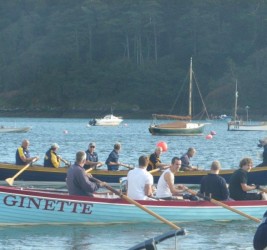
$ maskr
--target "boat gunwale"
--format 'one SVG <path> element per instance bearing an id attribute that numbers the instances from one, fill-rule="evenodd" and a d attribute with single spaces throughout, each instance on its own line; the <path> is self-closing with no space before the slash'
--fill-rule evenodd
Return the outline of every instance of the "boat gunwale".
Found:
<path id="1" fill-rule="evenodd" d="M 110 205 L 120 205 L 135 206 L 132 204 L 130 204 L 126 201 L 120 198 L 107 198 L 80 196 L 70 195 L 67 193 L 54 193 L 50 191 L 46 191 L 35 189 L 31 189 L 15 187 L 10 187 L 0 186 L 0 193 L 4 195 L 4 194 L 24 196 L 34 197 L 38 197 L 46 199 L 56 199 L 77 202 L 88 203 L 86 202 L 105 204 Z M 140 204 L 151 207 L 162 207 L 169 208 L 174 207 L 202 208 L 220 208 L 222 207 L 207 201 L 203 200 L 195 201 L 177 201 L 155 200 L 141 200 L 143 201 L 138 201 Z M 258 207 L 267 206 L 267 200 L 247 200 L 243 201 L 222 201 L 223 203 L 235 208 L 250 207 Z"/>
<path id="2" fill-rule="evenodd" d="M 41 165 L 33 165 L 24 171 L 27 172 L 41 172 L 62 173 L 67 173 L 68 167 L 53 168 L 45 167 Z M 118 175 L 127 176 L 128 170 L 110 171 L 106 169 L 97 169 L 91 171 L 91 174 L 102 175 L 107 175 L 116 176 Z M 211 170 L 207 170 L 203 169 L 205 170 L 189 171 L 180 171 L 175 174 L 175 176 L 192 176 L 207 175 L 210 171 Z M 10 163 L 0 163 L 0 169 L 17 170 L 19 170 L 26 166 L 23 165 L 17 165 Z M 267 166 L 265 167 L 253 167 L 249 173 L 260 172 L 267 171 Z M 220 171 L 220 175 L 228 174 L 232 173 L 239 168 L 233 168 L 231 169 L 221 169 Z M 154 173 L 152 174 L 155 176 L 160 176 L 162 172 L 158 171 L 160 172 Z"/>

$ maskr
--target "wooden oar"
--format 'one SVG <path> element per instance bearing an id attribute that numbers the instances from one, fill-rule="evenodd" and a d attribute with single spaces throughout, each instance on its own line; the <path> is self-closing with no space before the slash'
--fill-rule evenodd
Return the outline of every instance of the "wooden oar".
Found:
<path id="1" fill-rule="evenodd" d="M 177 230 L 178 230 L 182 229 L 180 228 L 173 223 L 167 220 L 149 209 L 132 199 L 118 191 L 107 184 L 102 182 L 99 180 L 93 177 L 90 178 L 97 182 L 102 184 L 104 187 L 117 195 L 128 202 L 138 207 L 156 218 L 161 221 L 167 224 L 173 228 Z"/>
<path id="2" fill-rule="evenodd" d="M 87 170 L 84 172 L 89 173 L 94 170 L 102 166 L 101 164 L 99 165 L 97 165 L 92 168 L 87 169 Z"/>
<path id="3" fill-rule="evenodd" d="M 161 171 L 161 170 L 165 170 L 169 168 L 169 165 L 168 167 L 163 169 L 160 167 L 149 171 L 149 173 L 153 174 L 154 173 Z"/>
<path id="4" fill-rule="evenodd" d="M 24 167 L 12 177 L 5 179 L 5 180 L 10 186 L 14 186 L 13 185 L 15 178 L 16 178 L 23 172 L 34 162 L 39 158 L 34 158 L 33 160 Z"/>
<path id="5" fill-rule="evenodd" d="M 230 206 L 229 206 L 222 202 L 218 201 L 214 199 L 200 194 L 192 190 L 188 189 L 186 191 L 195 196 L 197 196 L 206 200 L 210 201 L 210 202 L 219 206 L 221 206 L 229 210 L 238 214 L 254 221 L 258 223 L 259 223 L 262 221 L 258 219 L 245 213 Z"/>
<path id="6" fill-rule="evenodd" d="M 131 170 L 135 168 L 134 167 L 130 165 L 121 163 L 119 165 L 127 168 Z"/>
<path id="7" fill-rule="evenodd" d="M 161 168 L 157 168 L 149 171 L 148 172 L 152 174 L 157 172 L 161 170 Z"/>
<path id="8" fill-rule="evenodd" d="M 71 163 L 66 160 L 60 157 L 59 158 L 60 160 L 67 165 L 71 165 L 69 164 Z"/>

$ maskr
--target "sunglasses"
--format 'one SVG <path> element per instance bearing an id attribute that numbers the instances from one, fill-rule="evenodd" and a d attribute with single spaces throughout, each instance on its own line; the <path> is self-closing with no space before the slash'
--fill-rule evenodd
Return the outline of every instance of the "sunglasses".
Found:
<path id="1" fill-rule="evenodd" d="M 90 146 L 90 148 L 95 148 L 95 146 Z"/>

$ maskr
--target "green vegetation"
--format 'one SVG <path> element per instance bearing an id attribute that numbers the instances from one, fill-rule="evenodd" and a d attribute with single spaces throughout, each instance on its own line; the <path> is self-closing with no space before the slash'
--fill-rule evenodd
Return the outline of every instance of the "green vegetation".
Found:
<path id="1" fill-rule="evenodd" d="M 0 2 L 0 89 L 0 110 L 20 108 L 25 114 L 36 115 L 43 113 L 69 116 L 77 114 L 105 114 L 113 107 L 116 114 L 132 117 L 145 114 L 148 119 L 152 113 L 169 113 L 188 73 L 190 59 L 192 55 L 194 72 L 209 112 L 214 114 L 231 113 L 233 108 L 235 84 L 237 78 L 239 91 L 239 113 L 245 114 L 245 106 L 250 106 L 250 112 L 260 117 L 266 116 L 267 76 L 267 2 L 262 0 L 103 0 L 9 0 Z M 173 110 L 174 114 L 186 113 L 187 108 L 184 102 L 185 97 L 181 97 Z M 194 114 L 199 113 L 201 108 L 200 98 L 194 102 Z"/>

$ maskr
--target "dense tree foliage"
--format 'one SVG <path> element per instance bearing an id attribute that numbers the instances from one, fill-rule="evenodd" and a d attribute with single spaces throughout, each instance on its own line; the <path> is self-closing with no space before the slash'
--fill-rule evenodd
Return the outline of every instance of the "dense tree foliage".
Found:
<path id="1" fill-rule="evenodd" d="M 245 112 L 245 106 L 249 105 L 251 114 L 266 115 L 267 75 L 267 6 L 266 0 L 101 0 L 9 0 L 0 2 L 0 85 L 1 89 L 0 100 L 0 109 L 21 107 L 36 110 L 59 110 L 66 112 L 86 110 L 100 112 L 110 110 L 111 105 L 117 112 L 128 113 L 168 113 L 177 97 L 181 93 L 172 112 L 176 114 L 187 113 L 187 108 L 184 102 L 187 98 L 186 90 L 179 92 L 188 80 L 187 76 L 191 56 L 193 60 L 193 68 L 200 89 L 209 112 L 216 114 L 233 112 L 235 83 L 238 82 L 239 96 L 239 113 Z M 194 113 L 200 113 L 201 107 L 200 98 L 194 100 Z"/>

